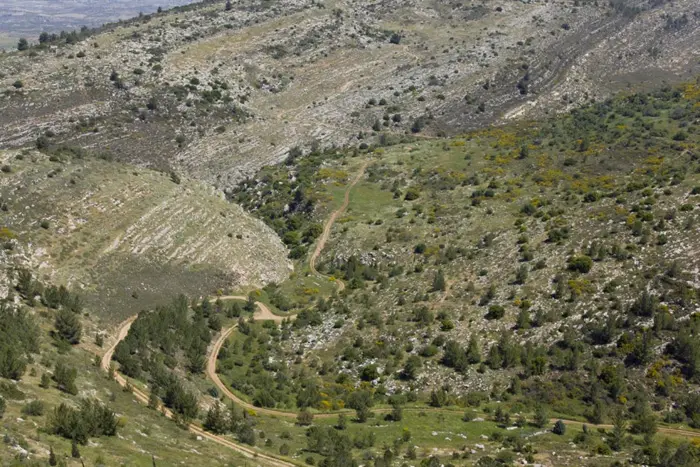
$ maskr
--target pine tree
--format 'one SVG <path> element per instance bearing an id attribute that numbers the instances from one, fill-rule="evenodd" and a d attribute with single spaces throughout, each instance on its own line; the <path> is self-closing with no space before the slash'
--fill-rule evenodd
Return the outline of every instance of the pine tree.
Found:
<path id="1" fill-rule="evenodd" d="M 529 329 L 531 326 L 531 322 L 530 315 L 529 311 L 525 308 L 521 309 L 517 318 L 516 325 L 516 329 Z"/>
<path id="2" fill-rule="evenodd" d="M 67 342 L 73 345 L 80 343 L 82 328 L 80 321 L 77 315 L 68 309 L 63 308 L 58 311 L 55 320 L 56 334 L 58 338 Z"/>
<path id="3" fill-rule="evenodd" d="M 528 148 L 527 144 L 523 144 L 520 149 L 519 154 L 519 159 L 524 159 L 528 157 L 529 155 L 529 146 Z"/>
<path id="4" fill-rule="evenodd" d="M 158 391 L 156 386 L 152 387 L 150 392 L 147 407 L 151 409 L 157 410 L 160 405 L 160 400 L 158 396 Z"/>
<path id="5" fill-rule="evenodd" d="M 554 434 L 560 435 L 564 435 L 566 431 L 566 426 L 562 420 L 558 420 L 555 424 L 552 430 Z"/>
<path id="6" fill-rule="evenodd" d="M 40 379 L 40 387 L 45 389 L 49 388 L 50 384 L 50 377 L 47 373 L 43 373 Z"/>
<path id="7" fill-rule="evenodd" d="M 627 424 L 624 411 L 619 407 L 613 414 L 612 420 L 613 424 L 613 428 L 608 439 L 608 443 L 613 451 L 620 451 L 624 445 L 626 436 Z"/>
<path id="8" fill-rule="evenodd" d="M 597 425 L 603 423 L 604 417 L 604 408 L 602 402 L 598 400 L 595 400 L 592 411 L 587 415 L 588 420 L 592 423 Z"/>
<path id="9" fill-rule="evenodd" d="M 345 430 L 347 427 L 347 417 L 346 415 L 341 413 L 340 415 L 339 413 L 337 424 L 335 425 L 336 429 L 341 430 Z"/>
<path id="10" fill-rule="evenodd" d="M 403 418 L 403 412 L 402 408 L 398 403 L 394 403 L 393 405 L 392 403 L 392 409 L 390 417 L 392 421 L 397 422 L 401 421 Z"/>
<path id="11" fill-rule="evenodd" d="M 77 370 L 69 367 L 60 362 L 57 362 L 54 371 L 53 378 L 56 383 L 58 388 L 63 391 L 70 394 L 76 395 L 78 391 L 75 381 L 77 377 Z"/>
<path id="12" fill-rule="evenodd" d="M 247 444 L 251 446 L 254 446 L 256 442 L 256 434 L 253 428 L 247 423 L 242 423 L 237 433 L 238 439 L 242 442 Z"/>
<path id="13" fill-rule="evenodd" d="M 533 422 L 536 427 L 542 428 L 547 424 L 549 420 L 546 409 L 543 405 L 539 404 L 536 407 Z"/>
<path id="14" fill-rule="evenodd" d="M 252 295 L 249 295 L 245 305 L 244 306 L 244 310 L 247 312 L 252 313 L 255 311 L 256 307 L 256 302 Z"/>
<path id="15" fill-rule="evenodd" d="M 217 434 L 221 434 L 227 431 L 228 426 L 224 411 L 218 402 L 217 402 L 208 409 L 203 425 L 206 430 Z"/>
<path id="16" fill-rule="evenodd" d="M 467 360 L 469 364 L 475 364 L 481 362 L 481 353 L 478 338 L 475 334 L 471 334 L 466 353 Z"/>
<path id="17" fill-rule="evenodd" d="M 304 409 L 298 413 L 297 418 L 297 424 L 301 426 L 308 426 L 312 424 L 313 420 L 313 414 L 306 409 Z"/>
<path id="18" fill-rule="evenodd" d="M 525 283 L 528 277 L 528 269 L 527 265 L 523 264 L 522 264 L 518 270 L 516 274 L 515 283 L 521 285 Z"/>
<path id="19" fill-rule="evenodd" d="M 504 420 L 504 415 L 502 407 L 499 404 L 496 409 L 494 415 L 494 420 L 498 423 L 502 423 Z"/>
<path id="20" fill-rule="evenodd" d="M 237 410 L 235 404 L 230 404 L 228 412 L 228 417 L 229 427 L 228 431 L 232 432 L 236 432 L 238 426 L 241 422 L 243 417 L 242 418 L 242 413 Z"/>
<path id="21" fill-rule="evenodd" d="M 419 356 L 411 355 L 407 360 L 401 373 L 401 378 L 408 380 L 414 380 L 416 377 L 422 365 L 422 362 Z"/>
<path id="22" fill-rule="evenodd" d="M 436 274 L 434 278 L 432 286 L 432 290 L 433 292 L 444 291 L 446 290 L 446 283 L 444 275 L 442 269 L 439 269 Z"/>

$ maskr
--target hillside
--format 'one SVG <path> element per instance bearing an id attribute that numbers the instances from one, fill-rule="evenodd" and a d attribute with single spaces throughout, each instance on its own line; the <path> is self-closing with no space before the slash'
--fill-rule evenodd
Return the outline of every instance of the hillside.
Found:
<path id="1" fill-rule="evenodd" d="M 15 267 L 28 268 L 44 281 L 65 285 L 83 294 L 89 308 L 110 323 L 117 323 L 137 310 L 146 309 L 177 293 L 201 294 L 216 290 L 283 280 L 292 267 L 285 259 L 287 252 L 273 231 L 224 199 L 220 193 L 195 181 L 107 161 L 67 150 L 44 154 L 37 151 L 26 150 L 1 152 L 0 196 L 3 210 L 4 271 L 11 276 Z"/>
<path id="2" fill-rule="evenodd" d="M 56 140 L 111 153 L 115 158 L 142 166 L 177 170 L 225 189 L 267 164 L 280 162 L 293 146 L 361 145 L 381 130 L 395 135 L 413 131 L 429 134 L 452 134 L 484 125 L 565 110 L 627 88 L 647 88 L 661 81 L 682 81 L 698 73 L 698 5 L 692 0 L 672 2 L 622 0 L 609 3 L 581 2 L 454 2 L 340 1 L 318 2 L 291 0 L 273 2 L 244 0 L 225 10 L 223 2 L 149 15 L 106 29 L 100 35 L 45 42 L 24 52 L 0 56 L 0 87 L 6 90 L 0 102 L 0 146 L 17 147 L 32 144 L 43 132 L 51 132 Z"/>
<path id="3" fill-rule="evenodd" d="M 0 57 L 0 424 L 2 466 L 87 465 L 256 465 L 272 467 L 609 466 L 698 467 L 700 460 L 700 11 L 695 0 L 532 1 L 346 0 L 207 0 L 90 29 L 31 37 Z"/>
<path id="4" fill-rule="evenodd" d="M 698 83 L 676 89 L 668 88 L 648 94 L 629 94 L 572 112 L 569 116 L 515 126 L 472 132 L 451 140 L 411 141 L 358 154 L 338 152 L 311 154 L 292 166 L 270 168 L 256 178 L 278 188 L 271 191 L 249 179 L 233 198 L 278 228 L 276 208 L 299 186 L 310 200 L 341 199 L 335 180 L 349 179 L 368 160 L 367 176 L 353 189 L 347 214 L 341 217 L 317 266 L 322 273 L 345 281 L 346 289 L 330 299 L 320 291 L 287 284 L 265 287 L 266 298 L 289 312 L 299 310 L 295 323 L 282 329 L 281 338 L 264 329 L 257 329 L 257 347 L 241 352 L 249 340 L 244 333 L 234 333 L 219 369 L 236 393 L 253 404 L 289 410 L 309 404 L 323 411 L 348 405 L 356 390 L 369 389 L 378 405 L 399 396 L 426 401 L 431 406 L 479 407 L 489 400 L 512 419 L 541 405 L 562 418 L 612 423 L 622 407 L 634 433 L 644 433 L 639 421 L 650 413 L 668 423 L 688 423 L 697 428 L 693 405 L 698 388 L 697 320 L 699 279 L 698 234 Z M 551 465 L 574 465 L 578 445 L 567 455 L 560 446 Z M 266 356 L 278 364 L 259 366 Z M 286 383 L 272 386 L 270 378 Z"/>
<path id="5" fill-rule="evenodd" d="M 428 140 L 407 138 L 396 145 L 358 150 L 328 150 L 291 158 L 283 165 L 268 167 L 241 184 L 231 198 L 265 221 L 282 237 L 298 267 L 288 280 L 251 292 L 247 305 L 201 301 L 188 314 L 181 298 L 154 314 L 140 315 L 114 355 L 121 371 L 172 409 L 187 414 L 169 394 L 174 374 L 183 374 L 206 393 L 199 402 L 209 408 L 199 416 L 206 429 L 294 463 L 351 466 L 350 459 L 371 459 L 375 465 L 394 465 L 419 459 L 422 465 L 509 465 L 526 462 L 547 465 L 614 465 L 618 462 L 663 466 L 697 466 L 698 413 L 698 228 L 698 81 L 641 94 L 624 94 L 556 118 L 470 132 L 452 139 Z M 315 241 L 307 232 L 321 232 L 323 223 L 332 230 L 314 270 L 308 266 Z M 258 300 L 289 320 L 247 319 Z M 212 405 L 211 396 L 235 405 L 230 412 Z M 209 368 L 203 378 L 204 357 L 216 361 L 214 381 Z M 348 197 L 349 205 L 332 224 L 336 211 Z M 212 346 L 211 330 L 223 332 Z M 166 349 L 161 363 L 157 349 Z"/>

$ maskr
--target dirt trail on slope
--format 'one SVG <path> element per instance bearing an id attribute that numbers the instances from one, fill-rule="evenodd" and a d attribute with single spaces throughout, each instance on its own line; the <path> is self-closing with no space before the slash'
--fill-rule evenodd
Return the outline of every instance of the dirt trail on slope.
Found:
<path id="1" fill-rule="evenodd" d="M 298 412 L 284 411 L 275 409 L 258 407 L 253 405 L 237 396 L 221 381 L 216 371 L 216 363 L 219 352 L 224 343 L 238 326 L 233 326 L 221 333 L 212 348 L 212 354 L 208 357 L 206 371 L 208 377 L 225 396 L 237 404 L 247 409 L 253 410 L 257 413 L 280 417 L 293 418 L 297 418 Z M 672 435 L 683 436 L 693 438 L 700 437 L 700 432 L 671 428 L 658 427 L 658 432 Z M 404 407 L 402 410 L 412 412 L 437 412 L 454 413 L 458 410 L 436 408 Z M 566 425 L 582 425 L 586 424 L 590 427 L 595 428 L 603 428 L 608 429 L 613 427 L 612 425 L 602 424 L 597 425 L 589 423 L 573 420 L 562 419 Z M 341 410 L 314 414 L 314 418 L 329 418 L 337 416 L 342 413 L 353 413 L 349 410 Z M 387 408 L 379 408 L 371 411 L 376 414 L 389 413 L 393 409 Z M 551 424 L 555 423 L 558 419 L 551 419 Z"/>
<path id="2" fill-rule="evenodd" d="M 237 327 L 237 324 L 222 332 L 212 348 L 212 352 L 207 359 L 206 373 L 208 378 L 212 381 L 219 391 L 225 395 L 229 399 L 241 406 L 247 409 L 254 410 L 256 413 L 282 417 L 296 418 L 298 413 L 292 412 L 288 412 L 254 406 L 235 395 L 220 379 L 216 371 L 216 366 L 218 355 L 224 343 Z"/>
<path id="3" fill-rule="evenodd" d="M 255 320 L 266 321 L 270 321 L 281 322 L 286 319 L 291 318 L 291 316 L 287 317 L 279 315 L 274 314 L 266 305 L 261 302 L 255 302 L 258 309 L 253 316 Z M 209 300 L 213 302 L 217 300 L 240 300 L 245 301 L 249 298 L 245 296 L 236 296 L 230 295 L 228 296 L 222 296 Z"/>
<path id="4" fill-rule="evenodd" d="M 216 372 L 216 364 L 219 352 L 225 341 L 238 326 L 234 325 L 221 333 L 215 342 L 207 359 L 206 374 L 219 390 L 228 398 L 242 407 L 252 410 L 259 414 L 288 418 L 296 418 L 298 413 L 254 406 L 234 394 L 221 380 Z M 254 458 L 273 466 L 280 467 L 290 467 L 294 464 L 263 454 L 248 447 L 231 441 L 225 438 L 214 435 L 191 423 L 188 428 L 194 433 L 232 449 L 250 458 Z M 132 316 L 118 326 L 117 339 L 102 357 L 101 367 L 109 373 L 112 357 L 117 346 L 128 334 L 130 327 L 138 316 Z M 260 302 L 256 302 L 258 309 L 253 316 L 255 320 L 270 320 L 279 322 L 286 319 L 272 313 L 266 305 Z M 659 427 L 657 432 L 689 438 L 700 438 L 700 432 L 682 429 Z M 435 408 L 405 407 L 403 411 L 416 412 L 437 412 L 454 413 L 458 410 Z M 611 429 L 612 425 L 604 424 L 596 425 L 574 420 L 562 419 L 565 424 L 579 426 L 585 424 L 593 428 Z M 351 413 L 350 410 L 337 411 L 313 414 L 315 418 L 331 418 L 343 413 Z M 147 394 L 140 390 L 132 387 L 132 393 L 142 403 L 147 404 L 149 398 Z M 247 300 L 246 296 L 221 296 L 210 300 Z M 124 388 L 128 383 L 124 377 L 115 371 L 114 379 Z M 376 414 L 388 413 L 393 409 L 387 408 L 379 408 L 371 411 Z M 160 408 L 168 418 L 172 418 L 172 412 L 164 407 Z M 551 423 L 555 423 L 559 419 L 551 419 Z"/>
<path id="5" fill-rule="evenodd" d="M 238 325 L 234 325 L 221 333 L 215 342 L 207 359 L 206 372 L 207 376 L 226 397 L 242 407 L 252 410 L 259 414 L 296 419 L 298 413 L 254 406 L 234 394 L 221 380 L 216 371 L 216 363 L 222 346 Z M 352 188 L 361 180 L 369 163 L 365 161 L 345 191 L 343 204 L 331 214 L 325 225 L 314 251 L 309 260 L 309 268 L 312 273 L 320 275 L 315 266 L 316 261 L 329 238 L 331 230 L 337 219 L 348 207 Z M 191 423 L 188 428 L 194 433 L 228 447 L 248 457 L 258 459 L 274 466 L 293 466 L 294 464 L 269 456 L 203 430 Z M 121 324 L 117 336 L 117 340 L 105 353 L 102 358 L 102 368 L 109 372 L 112 357 L 117 346 L 127 335 L 132 323 L 137 319 L 137 314 Z M 253 320 L 281 322 L 287 318 L 273 313 L 265 304 L 255 301 L 258 310 L 253 315 Z M 659 427 L 657 432 L 692 438 L 700 437 L 700 432 L 679 429 Z M 456 410 L 436 408 L 405 407 L 403 411 L 440 412 L 456 412 Z M 314 418 L 329 418 L 344 413 L 351 413 L 350 409 L 314 414 Z M 248 297 L 230 295 L 211 298 L 212 303 L 217 300 L 248 300 Z M 148 403 L 148 395 L 133 387 L 133 394 L 143 403 Z M 115 371 L 114 378 L 123 387 L 128 384 L 127 380 Z M 586 423 L 575 420 L 561 419 L 566 425 L 582 425 Z M 382 408 L 372 410 L 374 414 L 389 413 L 393 409 Z M 162 406 L 163 414 L 172 419 L 172 411 Z M 612 425 L 600 424 L 602 425 L 587 424 L 594 428 L 612 428 Z M 337 279 L 338 291 L 344 290 L 345 286 L 343 281 Z M 551 419 L 552 424 L 559 419 Z"/>
<path id="6" fill-rule="evenodd" d="M 309 260 L 309 269 L 313 274 L 320 275 L 315 266 L 317 259 L 324 248 L 329 238 L 331 230 L 338 217 L 347 209 L 350 201 L 350 193 L 352 189 L 362 178 L 369 163 L 369 161 L 362 164 L 359 171 L 345 190 L 343 203 L 338 209 L 333 212 L 327 221 L 313 253 L 312 254 Z M 344 282 L 338 279 L 336 279 L 338 286 L 338 292 L 344 290 L 345 286 Z"/>
<path id="7" fill-rule="evenodd" d="M 257 413 L 290 418 L 297 418 L 297 412 L 288 412 L 254 406 L 234 394 L 221 380 L 216 371 L 216 365 L 221 348 L 227 339 L 238 326 L 234 325 L 221 333 L 212 348 L 211 354 L 207 357 L 206 375 L 225 396 L 239 405 L 247 409 L 253 410 Z M 334 211 L 326 222 L 323 231 L 309 260 L 309 268 L 312 273 L 320 275 L 315 266 L 316 261 L 328 241 L 332 227 L 337 219 L 348 207 L 352 188 L 362 179 L 369 162 L 365 162 L 345 190 L 343 203 L 338 209 Z M 273 314 L 263 303 L 256 302 L 259 310 L 254 316 L 254 320 L 273 320 L 280 323 L 284 318 Z M 334 416 L 339 412 L 316 414 L 314 416 L 323 418 Z M 343 281 L 336 279 L 339 293 L 346 287 Z M 237 296 L 225 296 L 220 299 L 236 299 L 247 300 L 247 297 Z"/>
<path id="8" fill-rule="evenodd" d="M 191 423 L 188 426 L 189 431 L 209 440 L 231 449 L 247 457 L 263 464 L 275 467 L 294 467 L 295 464 L 276 458 L 240 444 L 234 442 L 224 437 L 215 435 L 204 430 L 200 427 Z M 131 317 L 119 325 L 117 336 L 117 340 L 108 349 L 103 356 L 101 362 L 101 367 L 110 374 L 111 359 L 118 344 L 126 337 L 131 326 L 137 318 L 137 315 Z M 149 395 L 137 388 L 131 386 L 131 392 L 138 401 L 144 404 L 148 404 L 149 400 Z M 125 387 L 129 384 L 126 378 L 114 370 L 112 374 L 113 378 L 120 386 Z M 259 316 L 266 316 L 271 315 L 276 318 L 263 303 L 257 302 L 260 312 Z M 172 419 L 173 415 L 171 410 L 161 405 L 159 409 L 167 418 Z M 237 299 L 248 299 L 245 297 L 229 297 Z M 220 297 L 222 300 L 226 297 Z"/>

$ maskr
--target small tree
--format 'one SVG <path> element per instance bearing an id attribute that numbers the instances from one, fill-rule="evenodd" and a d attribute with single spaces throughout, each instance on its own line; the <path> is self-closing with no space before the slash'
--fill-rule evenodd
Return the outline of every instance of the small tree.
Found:
<path id="1" fill-rule="evenodd" d="M 529 311 L 523 307 L 519 313 L 516 322 L 516 329 L 529 329 L 531 326 L 531 320 Z"/>
<path id="2" fill-rule="evenodd" d="M 149 397 L 147 407 L 151 409 L 157 410 L 160 405 L 160 400 L 157 393 L 156 387 L 152 387 L 150 394 L 149 392 Z"/>
<path id="3" fill-rule="evenodd" d="M 481 353 L 478 338 L 476 334 L 472 334 L 469 340 L 466 353 L 467 363 L 471 364 L 481 363 Z"/>
<path id="4" fill-rule="evenodd" d="M 43 373 L 40 379 L 40 383 L 39 385 L 40 387 L 45 389 L 49 388 L 50 382 L 50 377 L 47 373 Z"/>
<path id="5" fill-rule="evenodd" d="M 4 398 L 2 397 L 0 397 L 0 419 L 2 419 L 6 410 L 6 402 Z"/>
<path id="6" fill-rule="evenodd" d="M 449 395 L 446 390 L 442 388 L 440 389 L 431 391 L 429 402 L 429 406 L 438 408 L 449 405 L 450 401 L 449 399 Z"/>
<path id="7" fill-rule="evenodd" d="M 446 283 L 444 275 L 442 269 L 439 269 L 435 275 L 432 286 L 432 290 L 433 292 L 444 291 L 446 290 Z"/>
<path id="8" fill-rule="evenodd" d="M 206 430 L 218 434 L 222 434 L 226 432 L 228 427 L 228 423 L 225 412 L 218 402 L 217 402 L 208 409 L 203 425 Z"/>
<path id="9" fill-rule="evenodd" d="M 337 430 L 345 430 L 347 427 L 347 416 L 342 413 L 338 415 L 338 420 L 335 426 Z"/>
<path id="10" fill-rule="evenodd" d="M 591 411 L 586 415 L 589 421 L 594 424 L 599 424 L 603 423 L 604 417 L 604 407 L 601 401 L 596 400 Z"/>
<path id="11" fill-rule="evenodd" d="M 391 420 L 395 422 L 400 422 L 403 418 L 403 411 L 401 405 L 397 403 L 393 403 L 395 404 L 392 404 L 392 410 L 390 416 Z"/>
<path id="12" fill-rule="evenodd" d="M 71 311 L 65 308 L 58 311 L 55 320 L 56 336 L 61 340 L 63 340 L 73 345 L 80 343 L 82 328 L 80 321 L 77 315 Z"/>
<path id="13" fill-rule="evenodd" d="M 413 355 L 408 358 L 400 375 L 402 379 L 410 380 L 414 380 L 419 372 L 422 365 L 422 360 L 417 356 Z"/>
<path id="14" fill-rule="evenodd" d="M 493 320 L 502 318 L 505 314 L 505 308 L 501 305 L 491 305 L 488 310 L 487 314 L 485 315 L 486 319 Z"/>
<path id="15" fill-rule="evenodd" d="M 313 422 L 313 414 L 306 409 L 305 409 L 301 411 L 300 411 L 297 416 L 297 424 L 301 426 L 310 426 Z"/>
<path id="16" fill-rule="evenodd" d="M 552 430 L 554 434 L 560 435 L 564 435 L 566 431 L 566 426 L 562 420 L 558 420 L 554 425 L 553 430 Z"/>
<path id="17" fill-rule="evenodd" d="M 227 0 L 225 6 L 225 11 L 230 11 L 232 8 L 232 4 L 230 0 Z"/>
<path id="18" fill-rule="evenodd" d="M 29 44 L 26 38 L 20 38 L 17 45 L 17 50 L 19 51 L 23 51 L 28 49 L 29 48 Z"/>
<path id="19" fill-rule="evenodd" d="M 528 277 L 528 268 L 525 264 L 521 265 L 516 274 L 515 283 L 521 285 L 525 283 Z"/>
<path id="20" fill-rule="evenodd" d="M 60 390 L 70 394 L 76 395 L 78 391 L 75 381 L 77 377 L 77 370 L 69 367 L 60 362 L 57 362 L 54 371 L 53 378 Z"/>
<path id="21" fill-rule="evenodd" d="M 50 466 L 56 466 L 57 464 L 57 459 L 52 447 L 51 445 L 50 449 L 49 458 L 48 462 Z"/>
<path id="22" fill-rule="evenodd" d="M 568 269 L 575 272 L 586 273 L 590 271 L 593 265 L 592 259 L 588 256 L 584 255 L 574 256 L 568 259 Z"/>
<path id="23" fill-rule="evenodd" d="M 238 431 L 238 437 L 240 441 L 251 446 L 254 446 L 256 442 L 256 434 L 253 428 L 247 423 L 243 423 Z"/>
<path id="24" fill-rule="evenodd" d="M 619 407 L 612 415 L 613 428 L 608 439 L 608 443 L 611 449 L 615 451 L 620 451 L 623 447 L 625 443 L 627 424 L 624 411 Z"/>
<path id="25" fill-rule="evenodd" d="M 256 303 L 255 298 L 251 295 L 249 295 L 245 305 L 244 305 L 243 309 L 247 312 L 252 313 L 255 311 L 256 307 Z"/>
<path id="26" fill-rule="evenodd" d="M 529 148 L 527 144 L 523 144 L 520 149 L 519 154 L 519 159 L 524 159 L 528 157 L 529 155 Z"/>
<path id="27" fill-rule="evenodd" d="M 533 422 L 536 427 L 543 428 L 547 424 L 549 420 L 548 415 L 546 409 L 543 405 L 539 404 L 535 407 L 535 412 Z"/>
<path id="28" fill-rule="evenodd" d="M 358 422 L 363 423 L 368 419 L 371 413 L 370 408 L 373 402 L 371 394 L 365 390 L 361 390 L 359 391 L 352 392 L 347 402 L 348 407 L 354 409 L 356 412 L 356 417 Z"/>

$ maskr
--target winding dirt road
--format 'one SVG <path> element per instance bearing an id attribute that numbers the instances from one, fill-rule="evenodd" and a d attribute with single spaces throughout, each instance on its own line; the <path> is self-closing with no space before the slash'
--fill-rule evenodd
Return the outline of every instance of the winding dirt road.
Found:
<path id="1" fill-rule="evenodd" d="M 297 418 L 297 413 L 259 407 L 253 405 L 235 395 L 221 380 L 216 371 L 216 365 L 221 347 L 238 326 L 234 325 L 221 333 L 213 345 L 211 353 L 207 360 L 206 373 L 208 377 L 225 396 L 239 405 L 262 414 L 291 418 Z M 324 226 L 323 231 L 309 260 L 309 269 L 313 274 L 320 275 L 315 266 L 316 261 L 328 241 L 333 226 L 337 219 L 349 206 L 351 189 L 362 179 L 369 162 L 362 163 L 360 169 L 346 189 L 342 205 L 331 214 Z M 257 320 L 266 320 L 271 319 L 278 322 L 282 321 L 280 317 L 271 313 L 269 309 L 263 304 L 256 302 L 260 312 L 253 317 Z M 341 412 L 334 412 L 314 415 L 321 418 L 334 416 Z M 345 287 L 343 280 L 335 279 L 340 293 Z M 239 299 L 246 300 L 246 297 L 228 296 L 221 299 Z"/>
<path id="2" fill-rule="evenodd" d="M 197 435 L 231 449 L 243 455 L 248 458 L 273 467 L 293 467 L 297 465 L 253 449 L 245 445 L 239 444 L 228 439 L 208 432 L 194 424 L 190 423 L 187 428 Z M 116 335 L 117 339 L 107 350 L 102 357 L 101 366 L 109 375 L 111 368 L 111 361 L 118 343 L 125 339 L 132 324 L 137 318 L 136 314 L 120 324 Z M 258 310 L 255 314 L 255 319 L 281 321 L 283 318 L 273 314 L 264 304 L 257 302 Z M 149 395 L 137 388 L 131 386 L 131 392 L 140 403 L 148 404 Z M 129 384 L 126 378 L 116 371 L 112 373 L 113 378 L 120 386 L 125 387 Z M 237 296 L 228 296 L 213 298 L 212 302 L 219 298 L 223 300 L 232 299 L 247 300 L 247 297 Z M 173 415 L 172 411 L 162 405 L 160 409 L 167 418 L 172 419 Z"/>
<path id="3" fill-rule="evenodd" d="M 299 412 L 286 411 L 275 409 L 258 407 L 253 405 L 237 396 L 221 381 L 216 371 L 216 364 L 219 352 L 224 343 L 236 328 L 236 325 L 221 333 L 212 348 L 212 354 L 208 357 L 206 371 L 207 376 L 224 395 L 237 404 L 247 409 L 253 410 L 259 413 L 277 417 L 296 418 Z M 682 436 L 692 438 L 700 438 L 700 432 L 675 428 L 659 427 L 658 432 L 676 436 Z M 454 413 L 458 410 L 426 407 L 406 407 L 402 410 L 410 412 L 433 412 Z M 564 423 L 568 425 L 587 425 L 592 428 L 602 428 L 609 429 L 614 425 L 602 424 L 597 425 L 580 421 L 563 419 Z M 349 410 L 341 410 L 313 414 L 315 418 L 328 418 L 335 417 L 342 413 L 353 413 Z M 389 413 L 393 409 L 385 408 L 379 408 L 371 411 L 376 414 Z M 559 419 L 553 418 L 550 423 L 554 423 Z"/>
<path id="4" fill-rule="evenodd" d="M 212 351 L 207 360 L 206 373 L 208 377 L 227 398 L 239 405 L 262 414 L 279 417 L 294 418 L 298 416 L 297 412 L 258 407 L 236 396 L 221 380 L 216 371 L 216 365 L 221 348 L 228 338 L 237 329 L 235 325 L 220 334 L 212 347 Z M 343 204 L 333 212 L 326 222 L 321 236 L 309 260 L 309 270 L 316 275 L 321 275 L 315 267 L 316 261 L 328 241 L 333 226 L 337 219 L 348 208 L 351 190 L 362 178 L 370 161 L 364 163 L 345 191 Z M 681 429 L 658 427 L 659 432 L 677 436 L 694 437 L 700 437 L 700 432 Z M 257 302 L 260 313 L 255 315 L 256 320 L 272 319 L 278 322 L 283 319 L 271 313 L 264 304 Z M 455 412 L 455 410 L 435 408 L 405 407 L 404 411 L 447 412 Z M 342 413 L 351 413 L 351 410 L 340 410 L 313 414 L 317 418 L 325 418 L 334 417 Z M 572 425 L 583 425 L 584 422 L 564 419 L 565 424 Z M 385 408 L 373 409 L 373 413 L 389 413 L 392 409 Z M 603 424 L 593 425 L 589 423 L 590 427 L 610 429 L 612 425 Z M 345 288 L 343 281 L 337 280 L 339 293 Z M 247 297 L 230 296 L 222 298 L 247 300 Z M 558 419 L 552 419 L 551 423 L 555 423 Z"/>
<path id="5" fill-rule="evenodd" d="M 238 326 L 234 325 L 221 333 L 214 343 L 207 359 L 206 374 L 222 394 L 240 406 L 258 413 L 277 417 L 296 418 L 299 413 L 255 406 L 235 395 L 221 380 L 216 371 L 216 365 L 219 353 L 224 343 Z M 205 431 L 197 425 L 191 424 L 188 427 L 193 433 L 234 450 L 247 457 L 275 467 L 290 467 L 296 465 L 290 463 Z M 362 166 L 345 191 L 343 204 L 331 214 L 325 225 L 316 247 L 309 260 L 309 268 L 312 273 L 320 275 L 315 266 L 317 259 L 327 243 L 332 228 L 337 219 L 348 207 L 352 188 L 362 179 L 369 162 L 365 162 Z M 112 358 L 117 345 L 126 337 L 130 328 L 138 316 L 133 316 L 125 321 L 119 326 L 116 340 L 103 356 L 101 362 L 102 368 L 109 373 Z M 275 315 L 264 303 L 256 302 L 257 310 L 254 314 L 254 320 L 282 322 L 286 317 Z M 700 437 L 700 432 L 673 428 L 659 427 L 658 432 L 666 434 L 691 438 Z M 456 412 L 450 409 L 407 407 L 406 411 L 441 412 Z M 132 387 L 133 394 L 141 402 L 147 405 L 149 397 L 147 393 Z M 343 410 L 315 414 L 315 418 L 327 418 L 351 411 Z M 222 300 L 248 300 L 246 296 L 231 296 L 212 297 L 211 301 Z M 115 370 L 113 377 L 122 386 L 126 386 L 129 382 Z M 570 425 L 584 425 L 580 421 L 563 419 L 564 423 Z M 174 415 L 169 409 L 162 407 L 162 411 L 169 419 Z M 389 413 L 391 409 L 382 408 L 373 410 L 374 413 Z M 612 425 L 589 425 L 594 428 L 612 429 Z M 344 290 L 346 284 L 337 279 L 338 291 Z M 557 419 L 551 419 L 553 424 Z"/>
<path id="6" fill-rule="evenodd" d="M 215 385 L 226 397 L 242 407 L 252 410 L 259 414 L 288 418 L 296 418 L 299 413 L 268 408 L 257 407 L 238 397 L 222 382 L 216 371 L 217 358 L 221 348 L 236 327 L 232 326 L 220 334 L 212 347 L 207 361 L 206 374 Z M 291 467 L 295 465 L 291 463 L 255 450 L 247 446 L 236 443 L 226 438 L 207 432 L 195 424 L 188 424 L 189 430 L 202 437 L 229 448 L 249 458 L 274 467 Z M 109 373 L 112 359 L 116 347 L 128 334 L 130 327 L 138 316 L 133 316 L 119 325 L 115 341 L 104 354 L 101 361 L 102 368 Z M 282 322 L 285 318 L 272 313 L 266 305 L 260 302 L 256 302 L 258 309 L 253 316 L 255 320 Z M 675 428 L 659 427 L 657 431 L 670 435 L 691 438 L 700 438 L 700 432 Z M 148 405 L 149 395 L 139 389 L 132 386 L 132 392 L 138 401 Z M 406 407 L 404 411 L 441 412 L 455 412 L 455 410 L 434 408 Z M 349 410 L 314 414 L 315 418 L 327 418 L 334 417 L 342 413 L 349 413 Z M 113 375 L 114 380 L 124 388 L 129 384 L 125 377 L 114 370 Z M 224 296 L 211 299 L 232 300 L 247 300 L 246 296 Z M 583 426 L 584 422 L 564 419 L 565 424 Z M 162 413 L 168 418 L 173 418 L 173 413 L 165 407 L 161 407 Z M 388 413 L 392 409 L 384 408 L 372 410 L 375 414 Z M 588 424 L 593 428 L 600 428 L 611 429 L 612 425 L 602 424 L 598 425 Z M 550 423 L 554 423 L 557 419 L 552 419 Z"/>

